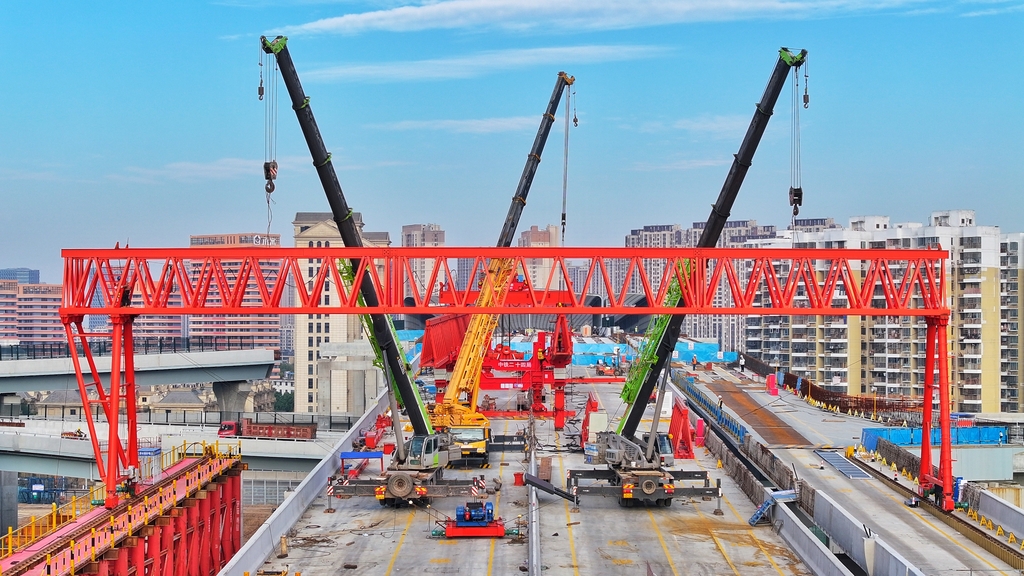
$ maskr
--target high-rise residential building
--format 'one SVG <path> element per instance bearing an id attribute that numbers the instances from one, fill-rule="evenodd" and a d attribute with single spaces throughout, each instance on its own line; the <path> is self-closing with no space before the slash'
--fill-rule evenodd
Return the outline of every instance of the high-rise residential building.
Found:
<path id="1" fill-rule="evenodd" d="M 720 236 L 717 247 L 735 247 L 743 245 L 746 241 L 773 238 L 777 235 L 775 225 L 759 226 L 755 220 L 731 220 L 726 222 Z M 706 222 L 694 222 L 692 227 L 681 231 L 681 237 L 680 246 L 696 247 L 706 225 Z"/>
<path id="2" fill-rule="evenodd" d="M 62 286 L 58 284 L 19 284 L 17 288 L 17 313 L 18 339 L 21 344 L 43 342 L 66 341 L 66 334 L 59 315 L 62 296 Z"/>
<path id="3" fill-rule="evenodd" d="M 207 336 L 236 338 L 245 342 L 252 341 L 257 348 L 281 349 L 280 315 L 274 314 L 250 314 L 246 315 L 203 315 L 193 316 L 188 319 L 187 330 L 189 336 L 200 337 Z M 241 247 L 280 246 L 280 234 L 241 233 L 236 234 L 190 235 L 190 247 Z M 277 260 L 260 261 L 260 267 L 269 282 L 275 282 L 281 265 Z M 243 305 L 260 300 L 260 291 L 255 279 L 250 279 L 245 289 Z M 237 278 L 242 266 L 242 260 L 221 260 L 225 273 L 231 281 Z M 214 305 L 219 304 L 220 296 L 215 283 L 211 283 L 208 301 Z M 194 277 L 201 273 L 203 262 L 193 260 L 191 272 Z"/>
<path id="4" fill-rule="evenodd" d="M 18 282 L 15 280 L 0 280 L 0 346 L 16 345 L 19 343 L 17 314 L 18 306 Z"/>
<path id="5" fill-rule="evenodd" d="M 5 268 L 0 270 L 0 280 L 14 280 L 22 284 L 39 284 L 39 270 L 26 268 Z"/>
<path id="6" fill-rule="evenodd" d="M 445 233 L 438 224 L 414 224 L 402 226 L 401 246 L 406 247 L 445 246 Z M 434 270 L 434 261 L 417 259 L 411 262 L 412 273 L 417 283 L 418 290 L 422 293 Z M 411 296 L 411 287 L 406 285 L 406 297 Z M 435 282 L 440 283 L 446 279 L 440 278 Z"/>
<path id="7" fill-rule="evenodd" d="M 560 245 L 559 228 L 554 225 L 549 225 L 542 229 L 535 225 L 528 230 L 522 232 L 518 241 L 518 247 L 556 247 Z M 529 258 L 525 260 L 526 271 L 534 285 L 544 286 L 550 276 L 554 260 L 547 258 Z M 551 286 L 554 288 L 565 288 L 563 287 Z"/>
<path id="8" fill-rule="evenodd" d="M 1018 319 L 1021 311 L 1018 295 L 1020 272 L 1019 252 L 1022 234 L 1001 234 L 998 227 L 978 225 L 973 210 L 933 211 L 927 223 L 890 223 L 888 216 L 853 217 L 847 229 L 827 228 L 811 232 L 794 231 L 789 244 L 797 248 L 944 248 L 950 255 L 946 276 L 947 296 L 952 311 L 948 331 L 954 410 L 965 412 L 1014 412 L 1019 410 L 1019 384 L 1017 360 L 1021 351 Z M 824 316 L 752 316 L 747 319 L 747 351 L 768 363 L 849 394 L 878 394 L 892 396 L 919 396 L 923 393 L 926 329 L 924 320 L 897 316 L 870 317 Z M 877 305 L 884 305 L 881 294 L 876 294 Z"/>
<path id="9" fill-rule="evenodd" d="M 355 388 L 354 376 L 342 370 L 332 370 L 324 374 L 318 374 L 317 365 L 321 357 L 320 345 L 331 342 L 351 342 L 365 339 L 359 317 L 355 315 L 304 314 L 295 316 L 295 355 L 294 359 L 295 377 L 295 412 L 316 412 L 320 403 L 318 399 L 318 389 L 330 387 L 330 398 L 340 398 L 346 394 L 346 390 Z M 293 222 L 295 247 L 318 247 L 343 246 L 336 224 L 331 213 L 315 212 L 298 212 Z M 364 232 L 361 213 L 354 212 L 352 216 L 360 233 L 364 246 L 390 246 L 390 235 L 386 232 Z M 322 258 L 311 258 L 302 263 L 309 283 L 315 278 L 324 262 Z M 329 305 L 332 294 L 337 294 L 337 287 L 325 282 L 322 299 Z M 370 358 L 339 356 L 334 359 L 340 362 L 366 360 Z"/>

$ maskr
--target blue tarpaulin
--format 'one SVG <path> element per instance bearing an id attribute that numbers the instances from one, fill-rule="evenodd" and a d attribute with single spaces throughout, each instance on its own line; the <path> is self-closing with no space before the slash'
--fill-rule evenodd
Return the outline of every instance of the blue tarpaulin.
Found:
<path id="1" fill-rule="evenodd" d="M 1008 431 L 1006 426 L 981 426 L 977 427 L 951 427 L 951 444 L 956 445 L 996 445 L 1007 441 Z M 877 442 L 879 438 L 883 438 L 899 446 L 921 446 L 922 428 L 866 428 L 862 430 L 861 443 L 866 449 L 872 451 L 877 449 Z M 941 441 L 941 431 L 934 427 L 931 431 L 931 445 L 938 446 Z"/>

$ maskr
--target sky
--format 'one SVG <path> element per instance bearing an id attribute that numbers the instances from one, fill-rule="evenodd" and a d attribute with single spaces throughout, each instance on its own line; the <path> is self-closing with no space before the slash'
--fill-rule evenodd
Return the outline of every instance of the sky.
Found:
<path id="1" fill-rule="evenodd" d="M 799 110 L 804 205 L 800 217 L 832 217 L 844 225 L 851 216 L 881 214 L 900 221 L 925 221 L 932 210 L 974 208 L 980 223 L 1024 232 L 1024 0 L 643 0 L 378 0 L 226 0 L 219 2 L 61 2 L 46 4 L 0 0 L 0 26 L 5 32 L 5 61 L 0 73 L 0 267 L 40 268 L 44 282 L 60 282 L 62 248 L 187 246 L 190 234 L 266 232 L 269 220 L 261 165 L 266 154 L 266 101 L 258 101 L 260 35 L 284 34 L 348 200 L 372 231 L 389 231 L 397 244 L 402 224 L 438 223 L 446 230 L 448 245 L 494 245 L 559 71 L 576 76 L 570 112 L 580 123 L 569 131 L 566 244 L 620 246 L 629 230 L 651 224 L 705 222 L 782 46 L 807 50 L 809 108 Z M 789 78 L 732 212 L 732 218 L 788 226 L 793 77 Z M 295 212 L 329 210 L 283 85 L 279 83 L 275 156 L 280 165 L 269 228 L 290 243 Z M 518 229 L 558 223 L 561 214 L 564 130 L 564 99 Z"/>

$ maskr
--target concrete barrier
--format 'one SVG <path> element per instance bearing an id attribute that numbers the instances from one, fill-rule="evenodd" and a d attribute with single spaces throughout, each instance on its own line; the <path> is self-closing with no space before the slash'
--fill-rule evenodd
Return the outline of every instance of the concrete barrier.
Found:
<path id="1" fill-rule="evenodd" d="M 1006 534 L 1013 533 L 1019 540 L 1024 534 L 1024 510 L 1014 505 L 986 490 L 979 490 L 978 493 L 976 510 L 980 518 L 983 516 L 992 522 L 994 528 L 1001 526 Z"/>
<path id="2" fill-rule="evenodd" d="M 796 516 L 785 504 L 776 504 L 773 511 L 774 517 L 774 525 L 778 533 L 783 540 L 810 569 L 815 576 L 853 576 L 852 572 L 847 569 L 839 560 Z"/>
<path id="3" fill-rule="evenodd" d="M 378 415 L 388 410 L 387 393 L 382 393 L 377 399 L 375 406 L 371 407 L 301 483 L 296 489 L 275 511 L 268 519 L 249 539 L 239 551 L 219 573 L 219 576 L 242 576 L 246 573 L 255 574 L 259 568 L 273 552 L 280 541 L 281 536 L 285 535 L 310 505 L 324 490 L 330 477 L 338 470 L 340 452 L 353 450 L 353 442 L 358 436 L 359 430 L 372 424 Z"/>
<path id="4" fill-rule="evenodd" d="M 827 534 L 834 545 L 840 548 L 859 566 L 870 576 L 906 576 L 910 575 L 923 576 L 925 574 L 908 562 L 889 545 L 875 534 L 867 535 L 862 522 L 848 512 L 821 490 L 817 490 L 815 495 L 814 522 Z"/>

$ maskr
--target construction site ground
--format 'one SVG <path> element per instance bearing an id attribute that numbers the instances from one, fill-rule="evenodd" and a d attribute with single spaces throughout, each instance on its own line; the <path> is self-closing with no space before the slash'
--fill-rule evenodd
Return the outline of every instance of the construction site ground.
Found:
<path id="1" fill-rule="evenodd" d="M 656 575 L 806 575 L 809 570 L 768 526 L 750 527 L 746 522 L 756 508 L 716 466 L 717 462 L 700 450 L 696 460 L 681 462 L 680 469 L 709 470 L 712 478 L 724 481 L 723 515 L 716 516 L 717 501 L 677 499 L 670 508 L 620 508 L 615 498 L 584 497 L 576 513 L 570 502 L 540 492 L 540 533 L 525 536 L 541 538 L 542 560 L 547 575 L 647 574 L 648 567 Z M 428 507 L 395 509 L 380 507 L 374 498 L 329 499 L 335 511 L 327 514 L 328 500 L 325 495 L 314 502 L 290 532 L 287 558 L 271 557 L 262 569 L 297 571 L 309 576 L 344 574 L 386 575 L 424 573 L 499 575 L 518 573 L 527 563 L 527 543 L 513 536 L 497 539 L 447 539 L 431 537 L 431 533 L 461 502 L 459 498 L 437 499 Z M 522 453 L 493 453 L 488 468 L 445 469 L 445 477 L 467 478 L 483 473 L 492 488 L 494 478 L 501 478 L 502 490 L 488 496 L 509 527 L 525 529 L 527 513 L 527 488 L 513 485 L 515 473 L 527 471 Z M 566 446 L 578 426 L 556 433 L 550 420 L 538 422 L 539 457 L 552 457 L 552 482 L 563 488 L 566 470 L 585 467 L 582 453 L 568 451 Z M 616 385 L 577 385 L 570 403 L 582 405 L 589 392 L 595 388 L 613 420 L 623 412 Z M 493 434 L 513 434 L 527 423 L 521 420 L 493 420 Z M 377 464 L 371 462 L 367 475 L 375 472 Z M 654 410 L 648 409 L 646 427 Z"/>
<path id="2" fill-rule="evenodd" d="M 770 396 L 766 391 L 763 379 L 736 371 L 718 368 L 711 372 L 697 372 L 698 387 L 704 387 L 709 391 L 726 390 L 731 392 L 722 394 L 726 410 L 747 423 L 748 428 L 760 442 L 770 445 L 774 454 L 794 468 L 798 476 L 817 490 L 823 491 L 871 530 L 893 546 L 903 556 L 928 575 L 983 574 L 1000 574 L 1013 575 L 1019 572 L 971 542 L 923 509 L 906 507 L 902 496 L 878 479 L 850 479 L 830 465 L 824 464 L 813 450 L 831 447 L 841 452 L 848 446 L 858 446 L 862 428 L 884 426 L 869 419 L 830 412 L 812 406 L 791 392 L 780 391 L 779 396 Z M 807 439 L 806 446 L 771 445 L 767 440 L 786 428 Z M 900 476 L 899 482 L 912 489 L 913 481 Z M 773 418 L 764 418 L 763 414 L 772 414 Z M 882 469 L 879 461 L 872 466 Z"/>

